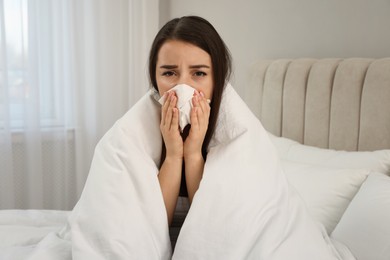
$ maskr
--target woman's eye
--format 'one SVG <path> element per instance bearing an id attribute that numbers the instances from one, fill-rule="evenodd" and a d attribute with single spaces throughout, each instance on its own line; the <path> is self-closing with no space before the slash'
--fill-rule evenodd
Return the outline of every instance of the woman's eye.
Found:
<path id="1" fill-rule="evenodd" d="M 164 76 L 168 76 L 169 77 L 174 75 L 175 73 L 172 71 L 166 71 L 165 73 L 164 71 L 162 75 Z"/>
<path id="2" fill-rule="evenodd" d="M 195 72 L 195 76 L 199 77 L 203 77 L 207 75 L 205 72 L 199 71 L 197 72 Z"/>

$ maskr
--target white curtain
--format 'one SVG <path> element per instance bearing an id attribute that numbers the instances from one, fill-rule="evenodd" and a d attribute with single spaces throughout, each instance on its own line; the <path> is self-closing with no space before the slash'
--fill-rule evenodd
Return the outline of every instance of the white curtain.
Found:
<path id="1" fill-rule="evenodd" d="M 158 28 L 158 0 L 30 0 L 0 0 L 0 208 L 72 209 L 80 195 L 86 179 L 96 143 L 118 118 L 126 112 L 149 88 L 147 77 L 147 58 L 152 39 Z"/>

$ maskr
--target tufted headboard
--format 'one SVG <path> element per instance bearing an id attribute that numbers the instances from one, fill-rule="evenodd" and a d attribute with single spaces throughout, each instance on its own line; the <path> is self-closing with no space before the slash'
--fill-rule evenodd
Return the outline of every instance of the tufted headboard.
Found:
<path id="1" fill-rule="evenodd" d="M 353 58 L 349 59 L 296 59 L 262 60 L 253 65 L 251 76 L 250 91 L 247 96 L 250 107 L 259 118 L 266 129 L 275 135 L 289 138 L 308 145 L 339 150 L 356 151 L 367 151 L 381 149 L 390 149 L 390 58 L 378 59 Z"/>

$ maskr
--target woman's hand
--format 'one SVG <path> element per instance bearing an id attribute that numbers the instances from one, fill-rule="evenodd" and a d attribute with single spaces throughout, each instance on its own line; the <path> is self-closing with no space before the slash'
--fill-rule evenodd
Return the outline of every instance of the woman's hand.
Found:
<path id="1" fill-rule="evenodd" d="M 189 134 L 185 141 L 184 146 L 184 158 L 198 157 L 202 155 L 202 147 L 203 143 L 208 127 L 210 112 L 210 106 L 207 101 L 203 93 L 195 91 L 194 96 L 192 100 L 193 107 L 190 114 L 191 122 L 191 126 Z"/>
<path id="2" fill-rule="evenodd" d="M 162 107 L 162 114 L 160 126 L 160 130 L 162 134 L 166 148 L 166 158 L 178 159 L 182 160 L 183 156 L 183 141 L 180 134 L 179 127 L 179 112 L 176 106 L 177 102 L 176 92 L 173 91 L 163 94 L 166 95 L 166 100 Z"/>

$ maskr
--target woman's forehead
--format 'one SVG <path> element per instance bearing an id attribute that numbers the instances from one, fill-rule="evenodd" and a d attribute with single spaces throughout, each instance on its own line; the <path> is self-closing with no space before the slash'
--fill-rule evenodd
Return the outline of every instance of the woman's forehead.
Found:
<path id="1" fill-rule="evenodd" d="M 209 54 L 205 51 L 197 46 L 183 41 L 173 40 L 169 40 L 164 43 L 161 47 L 158 54 L 157 64 L 176 65 L 183 63 L 197 65 L 203 64 L 211 67 L 211 58 Z"/>

